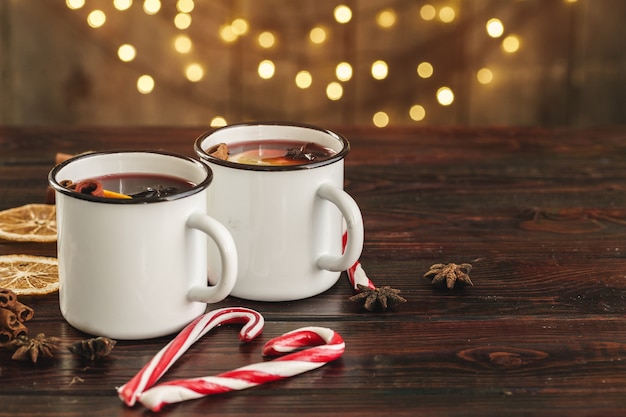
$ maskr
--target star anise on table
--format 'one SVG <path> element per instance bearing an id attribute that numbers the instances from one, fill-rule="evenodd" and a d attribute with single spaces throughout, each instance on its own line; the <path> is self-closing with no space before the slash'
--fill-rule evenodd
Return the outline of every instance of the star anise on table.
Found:
<path id="1" fill-rule="evenodd" d="M 452 289 L 457 282 L 467 285 L 474 286 L 469 276 L 469 273 L 472 268 L 472 264 L 466 263 L 459 264 L 453 263 L 443 264 L 439 263 L 438 264 L 434 264 L 430 267 L 429 271 L 424 274 L 425 279 L 432 277 L 431 283 L 435 285 L 444 284 L 448 289 Z"/>
<path id="2" fill-rule="evenodd" d="M 35 338 L 31 338 L 25 335 L 20 335 L 4 346 L 14 351 L 12 358 L 13 360 L 24 361 L 29 359 L 34 363 L 36 363 L 39 357 L 47 357 L 51 358 L 53 355 L 53 351 L 58 348 L 58 344 L 60 343 L 60 339 L 56 337 L 46 337 L 44 333 L 40 333 Z"/>
<path id="3" fill-rule="evenodd" d="M 364 308 L 369 311 L 374 311 L 378 305 L 383 311 L 389 308 L 393 309 L 402 303 L 407 302 L 407 300 L 399 295 L 401 291 L 387 286 L 376 288 L 371 288 L 365 285 L 357 284 L 357 286 L 360 292 L 357 294 L 349 298 L 350 301 L 354 301 L 365 300 L 364 304 Z"/>
<path id="4" fill-rule="evenodd" d="M 94 360 L 108 355 L 112 350 L 116 343 L 116 341 L 105 337 L 98 337 L 76 342 L 69 346 L 68 349 L 71 353 L 78 355 L 84 359 L 93 361 Z"/>

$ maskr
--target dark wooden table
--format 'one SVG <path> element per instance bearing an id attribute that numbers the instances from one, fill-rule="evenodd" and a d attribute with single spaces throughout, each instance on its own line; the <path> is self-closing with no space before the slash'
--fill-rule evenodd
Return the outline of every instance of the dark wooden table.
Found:
<path id="1" fill-rule="evenodd" d="M 375 285 L 397 287 L 409 301 L 393 311 L 371 313 L 347 298 L 354 294 L 345 275 L 330 291 L 309 300 L 283 303 L 260 303 L 228 298 L 217 306 L 245 306 L 259 310 L 267 319 L 263 336 L 248 345 L 239 344 L 236 325 L 218 329 L 197 343 L 164 378 L 171 379 L 214 374 L 261 360 L 260 347 L 271 337 L 302 326 L 315 325 L 333 328 L 344 337 L 347 347 L 342 359 L 309 373 L 243 391 L 191 401 L 165 408 L 163 415 L 277 416 L 281 415 L 412 416 L 625 416 L 626 404 L 626 129 L 558 130 L 494 128 L 490 129 L 385 129 L 337 127 L 351 142 L 353 148 L 346 161 L 346 190 L 354 196 L 362 210 L 365 227 L 365 244 L 361 262 Z M 124 407 L 114 390 L 135 374 L 170 338 L 152 340 L 118 343 L 110 356 L 95 363 L 83 363 L 62 347 L 52 359 L 34 364 L 12 361 L 8 352 L 0 350 L 0 415 L 126 416 L 147 414 L 143 406 Z M 13 128 L 0 128 L 0 210 L 44 200 L 47 175 L 56 153 L 117 148 L 165 149 L 191 155 L 193 141 L 203 130 L 196 128 Z M 58 336 L 67 344 L 87 338 L 63 321 L 56 295 L 22 297 L 22 301 L 34 308 L 36 316 L 28 324 L 30 332 Z M 472 263 L 473 287 L 451 290 L 435 288 L 422 277 L 432 263 Z M 1 242 L 0 253 L 55 256 L 55 244 Z"/>

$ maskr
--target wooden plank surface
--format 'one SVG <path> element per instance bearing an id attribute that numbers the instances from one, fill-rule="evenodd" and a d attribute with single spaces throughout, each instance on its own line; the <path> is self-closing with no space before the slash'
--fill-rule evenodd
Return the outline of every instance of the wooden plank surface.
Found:
<path id="1" fill-rule="evenodd" d="M 621 416 L 626 414 L 626 224 L 626 129 L 573 130 L 509 129 L 375 129 L 338 127 L 353 145 L 346 161 L 346 190 L 353 195 L 363 211 L 366 240 L 361 262 L 374 284 L 398 288 L 409 301 L 394 311 L 371 313 L 347 299 L 353 292 L 345 275 L 328 292 L 310 299 L 284 303 L 250 302 L 229 297 L 216 306 L 245 306 L 259 310 L 267 320 L 263 336 L 248 345 L 238 343 L 236 325 L 217 329 L 193 347 L 165 377 L 169 379 L 213 374 L 262 360 L 259 349 L 269 338 L 301 326 L 316 325 L 331 327 L 347 340 L 343 358 L 311 373 L 240 392 L 207 398 L 165 408 L 166 416 L 220 415 L 473 416 L 531 415 L 536 416 Z M 107 359 L 94 363 L 83 363 L 62 347 L 52 360 L 35 365 L 12 361 L 8 352 L 0 349 L 0 416 L 52 415 L 79 416 L 145 415 L 143 407 L 125 408 L 114 391 L 136 373 L 170 338 L 166 337 L 145 341 L 120 341 Z M 192 142 L 203 130 L 191 128 L 0 128 L 0 209 L 42 201 L 55 152 L 80 152 L 90 149 L 137 148 L 165 149 L 192 155 Z M 56 295 L 21 298 L 37 313 L 28 325 L 30 332 L 61 336 L 64 345 L 89 337 L 63 322 Z M 449 291 L 433 287 L 422 276 L 432 263 L 471 262 L 474 287 Z M 15 243 L 0 241 L 0 255 L 18 253 L 55 256 L 55 244 Z"/>

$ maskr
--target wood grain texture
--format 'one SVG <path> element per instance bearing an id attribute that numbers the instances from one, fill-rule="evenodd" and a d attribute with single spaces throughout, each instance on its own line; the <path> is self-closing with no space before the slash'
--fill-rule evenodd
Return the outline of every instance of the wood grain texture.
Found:
<path id="1" fill-rule="evenodd" d="M 216 329 L 191 348 L 165 377 L 169 379 L 212 374 L 261 360 L 260 350 L 264 340 L 305 325 L 329 326 L 346 339 L 346 352 L 340 360 L 311 373 L 251 389 L 167 407 L 164 414 L 174 416 L 225 415 L 468 416 L 626 416 L 626 182 L 626 129 L 564 130 L 522 129 L 378 129 L 337 127 L 353 145 L 346 161 L 346 189 L 360 205 L 365 223 L 365 246 L 361 261 L 374 284 L 398 287 L 408 301 L 395 311 L 370 313 L 348 299 L 353 293 L 345 275 L 327 292 L 311 299 L 282 303 L 264 303 L 228 298 L 216 306 L 244 306 L 260 310 L 267 322 L 263 336 L 248 345 L 239 344 L 236 325 Z M 40 297 L 21 297 L 36 312 L 28 329 L 63 338 L 63 346 L 52 360 L 34 365 L 12 361 L 8 352 L 0 350 L 0 416 L 52 415 L 145 416 L 143 407 L 125 408 L 115 394 L 115 387 L 124 383 L 168 341 L 168 337 L 138 342 L 120 341 L 110 356 L 97 363 L 84 363 L 69 353 L 65 345 L 89 337 L 63 322 L 56 294 Z M 47 173 L 57 151 L 75 153 L 90 149 L 145 148 L 165 149 L 191 155 L 193 141 L 203 130 L 191 128 L 0 128 L 0 209 L 44 200 Z M 474 286 L 450 291 L 433 287 L 423 275 L 432 263 L 471 262 Z M 22 253 L 55 256 L 56 245 L 0 241 L 0 254 Z"/>

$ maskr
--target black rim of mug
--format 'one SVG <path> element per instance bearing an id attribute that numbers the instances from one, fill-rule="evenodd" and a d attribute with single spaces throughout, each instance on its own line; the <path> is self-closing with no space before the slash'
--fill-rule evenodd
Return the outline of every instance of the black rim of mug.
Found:
<path id="1" fill-rule="evenodd" d="M 60 163 L 51 169 L 48 175 L 48 181 L 54 190 L 71 197 L 83 200 L 102 203 L 127 205 L 130 204 L 150 204 L 181 199 L 197 193 L 207 188 L 212 181 L 213 177 L 213 173 L 210 167 L 195 159 L 190 157 L 170 152 L 151 150 L 134 150 L 111 150 L 86 153 L 78 155 Z M 75 192 L 62 185 L 57 178 L 57 175 L 68 165 L 79 160 L 83 159 L 116 154 L 150 154 L 177 158 L 188 162 L 202 169 L 206 174 L 204 180 L 194 185 L 190 189 L 158 198 L 143 199 L 132 199 L 110 198 L 95 196 Z M 135 173 L 138 171 L 126 171 L 129 173 Z"/>
<path id="2" fill-rule="evenodd" d="M 206 132 L 197 138 L 194 144 L 194 149 L 198 157 L 203 160 L 215 164 L 238 169 L 256 171 L 275 172 L 305 170 L 313 169 L 332 164 L 342 160 L 347 155 L 350 150 L 350 144 L 345 137 L 330 130 L 307 124 L 283 122 L 270 122 L 253 122 L 239 123 L 225 126 L 212 131 Z M 203 143 L 214 134 L 222 133 L 227 130 L 245 127 L 262 127 L 267 126 L 289 127 L 307 129 L 328 135 L 336 140 L 342 145 L 341 150 L 329 158 L 321 161 L 294 165 L 277 166 L 275 165 L 256 165 L 234 162 L 218 158 L 207 153 L 206 149 L 218 144 L 213 142 L 209 147 L 203 146 Z"/>

